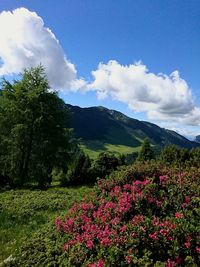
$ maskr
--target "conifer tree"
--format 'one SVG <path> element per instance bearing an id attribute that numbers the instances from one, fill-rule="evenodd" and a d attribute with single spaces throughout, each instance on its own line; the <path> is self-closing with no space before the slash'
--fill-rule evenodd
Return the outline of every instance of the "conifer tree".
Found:
<path id="1" fill-rule="evenodd" d="M 23 71 L 21 79 L 17 80 L 12 83 L 6 80 L 3 80 L 0 92 L 0 168 L 2 177 L 9 177 L 10 184 L 22 186 L 27 182 L 34 181 L 43 186 L 51 181 L 51 176 L 52 168 L 58 164 L 63 165 L 66 160 L 69 153 L 69 131 L 65 129 L 66 121 L 66 111 L 64 107 L 64 103 L 58 96 L 56 92 L 50 90 L 46 76 L 45 76 L 43 67 L 41 66 Z"/>
<path id="2" fill-rule="evenodd" d="M 142 145 L 141 149 L 138 155 L 138 158 L 136 158 L 140 161 L 145 161 L 150 160 L 154 158 L 154 152 L 151 146 L 150 142 L 148 138 L 145 138 Z"/>

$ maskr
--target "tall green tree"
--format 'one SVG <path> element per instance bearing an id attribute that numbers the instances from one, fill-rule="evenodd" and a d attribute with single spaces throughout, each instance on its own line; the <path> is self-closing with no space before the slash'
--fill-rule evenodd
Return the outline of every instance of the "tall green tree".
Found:
<path id="1" fill-rule="evenodd" d="M 61 180 L 61 184 L 66 185 L 79 185 L 86 184 L 90 182 L 91 182 L 90 174 L 91 170 L 91 161 L 88 155 L 86 155 L 83 151 L 79 149 L 72 159 L 71 162 L 72 163 L 68 165 L 68 170 L 66 176 L 67 179 L 65 180 Z"/>
<path id="2" fill-rule="evenodd" d="M 120 166 L 125 164 L 125 158 L 124 160 L 123 156 L 116 156 L 115 154 L 108 152 L 103 152 L 99 154 L 98 157 L 95 162 L 93 168 L 93 175 L 95 178 L 99 177 L 101 178 L 105 178 L 106 175 L 108 175 L 115 170 Z"/>
<path id="3" fill-rule="evenodd" d="M 52 168 L 57 165 L 64 168 L 69 152 L 70 146 L 69 141 L 70 133 L 65 127 L 67 119 L 66 112 L 64 107 L 64 103 L 58 96 L 56 92 L 51 91 L 42 66 L 23 71 L 20 79 L 11 83 L 6 80 L 3 80 L 0 93 L 0 168 L 2 177 L 9 177 L 9 182 L 14 185 L 23 185 L 27 182 L 34 181 L 43 186 L 51 181 L 51 176 Z"/>
<path id="4" fill-rule="evenodd" d="M 140 161 L 145 161 L 150 160 L 154 158 L 154 152 L 152 147 L 151 146 L 150 142 L 148 138 L 145 138 L 142 145 L 141 149 L 138 155 L 138 158 L 136 158 Z"/>

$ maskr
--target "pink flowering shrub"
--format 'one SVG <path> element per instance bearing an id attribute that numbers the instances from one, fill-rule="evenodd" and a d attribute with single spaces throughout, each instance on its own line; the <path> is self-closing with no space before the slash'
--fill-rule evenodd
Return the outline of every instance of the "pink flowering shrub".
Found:
<path id="1" fill-rule="evenodd" d="M 140 172 L 138 166 L 134 167 L 128 167 L 122 171 L 116 172 L 107 179 L 99 180 L 96 194 L 79 204 L 75 204 L 67 213 L 65 218 L 57 218 L 55 222 L 56 228 L 65 241 L 62 248 L 65 251 L 69 266 L 138 266 L 200 266 L 200 193 L 200 172 L 196 170 L 185 171 L 181 173 L 175 170 L 171 170 L 157 166 L 143 165 Z"/>

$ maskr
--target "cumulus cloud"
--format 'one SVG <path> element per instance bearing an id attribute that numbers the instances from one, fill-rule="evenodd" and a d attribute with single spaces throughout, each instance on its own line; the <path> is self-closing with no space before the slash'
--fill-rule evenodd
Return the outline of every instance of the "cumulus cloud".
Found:
<path id="1" fill-rule="evenodd" d="M 92 82 L 86 82 L 86 80 L 77 78 L 77 72 L 75 67 L 66 56 L 61 46 L 52 31 L 45 26 L 41 17 L 25 8 L 18 8 L 11 12 L 7 11 L 0 12 L 0 76 L 5 75 L 19 73 L 25 68 L 35 67 L 41 63 L 45 68 L 48 79 L 51 87 L 58 90 L 69 91 L 96 91 L 98 99 L 102 99 L 109 96 L 113 99 L 120 101 L 128 105 L 130 109 L 136 112 L 145 112 L 149 118 L 167 122 L 172 121 L 190 125 L 200 125 L 200 107 L 195 105 L 191 90 L 185 80 L 181 78 L 178 71 L 174 71 L 169 75 L 161 74 L 155 74 L 149 71 L 147 67 L 141 62 L 128 65 L 122 65 L 116 61 L 112 60 L 105 64 L 101 63 L 98 65 L 97 69 L 91 72 L 92 76 Z"/>
<path id="2" fill-rule="evenodd" d="M 9 11 L 3 11 L 0 15 L 0 75 L 7 75 L 21 72 L 25 68 L 35 67 L 41 63 L 45 68 L 49 82 L 52 88 L 59 89 L 63 88 L 72 89 L 80 88 L 80 85 L 83 85 L 84 81 L 77 80 L 76 76 L 77 72 L 74 65 L 67 59 L 61 46 L 55 36 L 49 28 L 45 27 L 42 18 L 38 16 L 35 12 L 32 12 L 24 8 L 18 8 L 11 12 Z"/>
<path id="3" fill-rule="evenodd" d="M 195 106 L 191 90 L 185 80 L 181 78 L 178 71 L 174 71 L 169 75 L 161 74 L 163 73 L 157 74 L 151 73 L 141 61 L 127 66 L 119 64 L 117 61 L 111 60 L 106 64 L 100 63 L 98 67 L 94 72 L 92 70 L 93 82 L 88 85 L 88 90 L 97 90 L 97 96 L 101 99 L 110 96 L 114 99 L 126 103 L 130 109 L 136 112 L 143 112 L 147 113 L 148 117 L 152 119 L 163 120 L 171 120 L 184 122 L 193 125 L 200 125 L 200 108 Z"/>

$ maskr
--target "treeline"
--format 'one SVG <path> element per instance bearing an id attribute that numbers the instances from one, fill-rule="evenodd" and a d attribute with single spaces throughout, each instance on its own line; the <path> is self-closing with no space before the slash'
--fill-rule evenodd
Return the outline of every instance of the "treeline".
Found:
<path id="1" fill-rule="evenodd" d="M 140 152 L 132 156 L 118 155 L 105 152 L 100 154 L 98 158 L 92 161 L 81 149 L 76 139 L 74 139 L 72 129 L 66 127 L 69 123 L 69 114 L 65 107 L 63 100 L 59 98 L 58 94 L 50 89 L 49 85 L 42 66 L 23 71 L 20 79 L 10 82 L 4 79 L 1 84 L 0 97 L 0 187 L 23 187 L 29 185 L 34 185 L 43 188 L 49 186 L 52 181 L 58 181 L 62 186 L 77 185 L 88 183 L 94 183 L 97 177 L 104 178 L 120 166 L 127 165 L 136 161 L 148 161 L 152 160 L 180 166 L 198 166 L 200 161 L 200 147 L 192 150 L 184 149 L 171 145 L 164 148 L 159 155 L 156 155 L 148 139 L 145 139 Z"/>
<path id="2" fill-rule="evenodd" d="M 191 149 L 183 148 L 181 148 L 175 145 L 171 144 L 168 145 L 163 148 L 159 153 L 155 153 L 154 149 L 151 145 L 149 140 L 146 138 L 143 143 L 141 149 L 136 158 L 137 161 L 153 161 L 167 165 L 172 165 L 175 167 L 199 167 L 200 165 L 200 147 Z"/>

